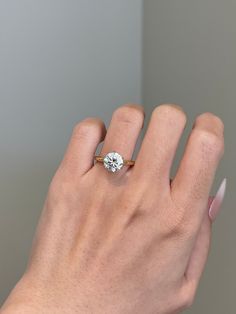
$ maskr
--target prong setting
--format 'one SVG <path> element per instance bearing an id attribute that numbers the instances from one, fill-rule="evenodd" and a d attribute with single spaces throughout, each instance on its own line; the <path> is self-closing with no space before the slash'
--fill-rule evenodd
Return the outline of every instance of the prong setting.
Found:
<path id="1" fill-rule="evenodd" d="M 103 162 L 105 169 L 106 169 L 111 172 L 113 172 L 113 173 L 118 171 L 121 170 L 124 165 L 124 160 L 122 156 L 118 153 L 114 151 L 112 152 L 110 152 L 104 157 Z"/>

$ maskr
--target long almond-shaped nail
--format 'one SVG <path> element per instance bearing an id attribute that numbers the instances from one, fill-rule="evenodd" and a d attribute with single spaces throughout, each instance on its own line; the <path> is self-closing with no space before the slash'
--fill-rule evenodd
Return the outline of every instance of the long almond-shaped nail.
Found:
<path id="1" fill-rule="evenodd" d="M 226 188 L 226 183 L 227 181 L 225 177 L 220 185 L 220 186 L 212 202 L 211 203 L 209 210 L 209 216 L 212 221 L 214 221 L 221 208 L 225 194 Z"/>

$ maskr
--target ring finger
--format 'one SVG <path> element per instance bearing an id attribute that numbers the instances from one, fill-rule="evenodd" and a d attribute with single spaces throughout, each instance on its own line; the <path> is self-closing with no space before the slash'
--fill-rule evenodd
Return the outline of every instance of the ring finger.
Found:
<path id="1" fill-rule="evenodd" d="M 135 148 L 136 143 L 143 125 L 144 119 L 144 110 L 141 105 L 131 104 L 127 104 L 117 108 L 114 112 L 108 129 L 100 155 L 103 157 L 109 152 L 115 151 L 119 153 L 124 159 L 131 159 Z M 126 171 L 127 167 L 125 167 L 119 172 L 119 176 Z"/>

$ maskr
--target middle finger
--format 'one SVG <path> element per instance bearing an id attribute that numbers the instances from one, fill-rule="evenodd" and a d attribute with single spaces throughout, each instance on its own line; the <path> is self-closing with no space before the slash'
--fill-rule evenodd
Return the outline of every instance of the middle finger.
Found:
<path id="1" fill-rule="evenodd" d="M 151 182 L 159 183 L 162 185 L 164 184 L 169 187 L 169 181 L 171 165 L 181 136 L 186 124 L 186 116 L 182 109 L 178 106 L 173 104 L 163 104 L 158 106 L 153 110 L 150 121 L 135 163 L 133 176 L 143 177 L 147 180 L 151 180 Z"/>

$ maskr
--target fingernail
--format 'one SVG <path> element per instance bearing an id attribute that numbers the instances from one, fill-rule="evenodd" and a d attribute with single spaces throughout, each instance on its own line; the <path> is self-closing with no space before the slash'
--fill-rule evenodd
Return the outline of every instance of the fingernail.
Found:
<path id="1" fill-rule="evenodd" d="M 227 180 L 228 179 L 224 178 L 212 202 L 211 203 L 209 210 L 209 216 L 213 222 L 215 220 L 221 208 L 225 194 L 226 188 L 226 184 Z"/>

